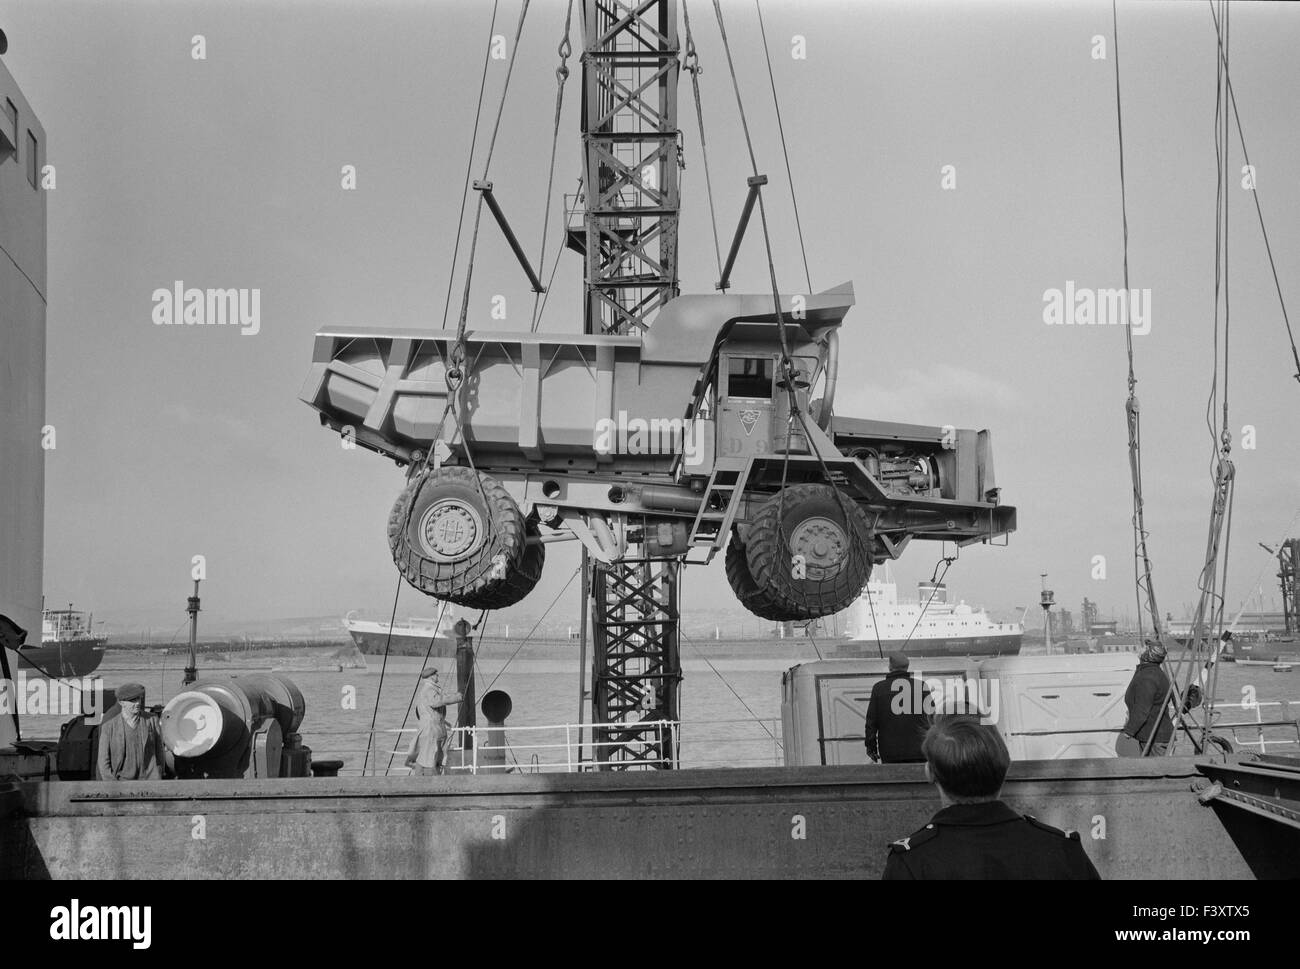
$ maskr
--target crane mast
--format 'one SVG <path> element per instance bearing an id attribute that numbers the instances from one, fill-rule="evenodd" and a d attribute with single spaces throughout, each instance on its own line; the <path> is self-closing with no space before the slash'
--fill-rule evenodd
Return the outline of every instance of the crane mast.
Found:
<path id="1" fill-rule="evenodd" d="M 585 203 L 581 252 L 584 258 L 585 333 L 630 334 L 647 328 L 660 307 L 678 294 L 679 131 L 677 126 L 678 36 L 676 0 L 640 0 L 629 7 L 616 0 L 583 0 L 583 97 L 581 114 Z M 591 721 L 598 724 L 618 724 L 593 729 L 593 759 L 610 769 L 674 767 L 677 760 L 677 735 L 671 724 L 679 721 L 679 561 L 630 553 L 623 561 L 593 566 L 590 577 L 593 648 Z"/>

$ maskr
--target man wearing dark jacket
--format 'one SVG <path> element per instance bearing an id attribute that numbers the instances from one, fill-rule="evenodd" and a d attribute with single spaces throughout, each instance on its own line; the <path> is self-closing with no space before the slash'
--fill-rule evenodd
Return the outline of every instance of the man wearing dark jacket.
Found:
<path id="1" fill-rule="evenodd" d="M 1020 879 L 1097 879 L 1100 875 L 1086 853 L 1078 832 L 1067 832 L 1015 811 L 998 798 L 1011 762 L 1007 748 L 996 726 L 981 724 L 976 716 L 947 715 L 937 717 L 924 742 L 927 778 L 936 785 L 942 807 L 923 828 L 891 844 L 883 876 L 885 880 Z"/>
<path id="2" fill-rule="evenodd" d="M 1161 756 L 1165 754 L 1175 729 L 1168 712 L 1172 694 L 1170 690 L 1171 680 L 1163 665 L 1166 657 L 1166 650 L 1158 643 L 1147 640 L 1125 695 L 1128 717 L 1116 744 L 1117 755 L 1121 757 L 1141 757 L 1146 749 L 1146 756 Z M 1197 684 L 1191 684 L 1184 699 L 1183 712 L 1200 705 L 1202 692 Z M 1231 640 L 1231 632 L 1226 632 L 1223 637 L 1225 644 Z M 1154 732 L 1155 736 L 1148 749 L 1148 741 Z"/>
<path id="3" fill-rule="evenodd" d="M 867 755 L 872 762 L 897 763 L 921 763 L 925 761 L 921 746 L 934 709 L 928 688 L 914 680 L 908 671 L 909 661 L 905 653 L 896 652 L 889 654 L 889 672 L 885 679 L 874 685 L 866 713 L 865 740 Z"/>

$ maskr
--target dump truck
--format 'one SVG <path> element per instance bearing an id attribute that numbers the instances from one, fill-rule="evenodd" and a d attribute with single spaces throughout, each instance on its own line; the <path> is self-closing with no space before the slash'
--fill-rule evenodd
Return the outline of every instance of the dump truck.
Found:
<path id="1" fill-rule="evenodd" d="M 632 334 L 531 333 L 515 331 L 331 328 L 317 333 L 311 370 L 300 396 L 348 445 L 369 448 L 407 468 L 407 480 L 387 520 L 393 561 L 411 585 L 430 596 L 474 609 L 504 608 L 525 598 L 541 576 L 547 543 L 579 541 L 598 562 L 611 563 L 633 556 L 706 563 L 725 547 L 726 575 L 741 604 L 763 619 L 810 620 L 839 611 L 859 596 L 875 564 L 898 557 L 913 539 L 967 544 L 988 541 L 1015 529 L 1015 509 L 999 502 L 989 432 L 837 416 L 833 406 L 840 379 L 839 330 L 854 300 L 851 283 L 818 294 L 781 296 L 740 294 L 680 295 L 665 304 L 650 327 Z"/>

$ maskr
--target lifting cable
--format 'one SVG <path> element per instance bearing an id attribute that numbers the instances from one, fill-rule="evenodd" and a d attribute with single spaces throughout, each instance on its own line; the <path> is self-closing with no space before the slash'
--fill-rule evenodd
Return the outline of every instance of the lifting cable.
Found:
<path id="1" fill-rule="evenodd" d="M 1120 73 L 1116 0 L 1112 0 L 1113 36 L 1112 48 L 1115 64 L 1116 108 L 1123 235 L 1124 328 L 1128 362 L 1128 395 L 1126 403 L 1126 417 L 1133 506 L 1134 558 L 1136 581 L 1137 614 L 1139 639 L 1144 639 L 1143 624 L 1143 609 L 1149 610 L 1156 644 L 1164 648 L 1151 571 L 1151 563 L 1147 547 L 1148 534 L 1145 528 L 1141 460 L 1140 411 L 1136 391 L 1132 328 L 1128 319 L 1130 294 L 1128 259 L 1128 232 L 1122 124 Z"/>
<path id="2" fill-rule="evenodd" d="M 1296 369 L 1295 378 L 1300 382 L 1300 356 L 1287 312 L 1274 259 L 1265 225 L 1255 180 L 1252 175 L 1250 187 L 1280 306 Z M 1243 131 L 1227 66 L 1226 40 L 1225 36 L 1227 25 L 1225 17 L 1222 32 L 1218 17 L 1215 13 L 1213 0 L 1210 0 L 1210 11 L 1215 25 L 1219 55 L 1228 99 L 1235 122 L 1245 164 L 1252 171 Z"/>
<path id="3" fill-rule="evenodd" d="M 703 73 L 703 69 L 700 65 L 691 28 L 687 0 L 681 0 L 685 27 L 686 43 L 686 50 L 683 67 L 691 76 L 705 178 L 718 274 L 718 278 L 722 279 L 722 265 L 714 199 L 712 190 L 699 83 L 699 75 Z"/>
<path id="4" fill-rule="evenodd" d="M 564 250 L 565 246 L 560 246 L 557 250 L 552 262 L 551 270 L 547 280 L 545 290 L 541 295 L 541 303 L 532 325 L 532 332 L 536 333 L 542 320 L 553 285 L 560 257 Z M 580 174 L 575 192 L 575 200 L 582 195 L 584 180 Z M 571 218 L 565 222 L 566 232 L 571 226 Z"/>
<path id="5" fill-rule="evenodd" d="M 1218 390 L 1219 374 L 1220 291 L 1222 295 L 1223 362 L 1221 367 L 1223 388 L 1222 422 L 1218 434 L 1212 509 L 1206 556 L 1198 581 L 1199 600 L 1194 620 L 1192 648 L 1182 694 L 1188 695 L 1195 675 L 1208 695 L 1203 698 L 1208 707 L 1199 742 L 1193 737 L 1193 745 L 1200 753 L 1208 742 L 1214 689 L 1217 685 L 1217 660 L 1225 642 L 1223 628 L 1235 477 L 1235 469 L 1230 458 L 1232 439 L 1229 421 L 1228 390 L 1230 336 L 1229 256 L 1230 143 L 1228 81 L 1229 18 L 1226 3 L 1222 8 L 1222 31 L 1216 17 L 1216 84 L 1215 141 L 1217 170 L 1216 207 L 1214 342 L 1214 368 L 1206 417 L 1213 437 L 1213 410 Z M 1202 631 L 1207 629 L 1215 635 L 1213 644 L 1204 639 L 1208 655 L 1198 676 L 1197 672 L 1203 640 Z M 1181 699 L 1175 711 L 1182 718 Z M 1219 548 L 1220 532 L 1223 536 L 1223 548 Z M 1178 698 L 1171 683 L 1170 694 Z"/>
<path id="6" fill-rule="evenodd" d="M 931 592 L 929 597 L 923 606 L 912 628 L 900 649 L 904 651 L 906 647 L 937 592 L 938 587 L 942 584 L 949 568 L 957 560 L 958 555 L 949 556 L 942 556 L 936 564 L 935 569 L 932 573 Z M 944 570 L 940 574 L 938 569 L 941 562 Z"/>
<path id="7" fill-rule="evenodd" d="M 461 307 L 458 322 L 456 343 L 452 359 L 453 365 L 458 371 L 464 362 L 464 340 L 478 236 L 485 197 L 480 193 L 476 211 L 466 272 Z M 498 135 L 525 20 L 531 0 L 523 0 L 495 120 L 483 168 L 482 182 L 487 181 Z M 459 384 L 459 374 L 456 379 Z"/>
<path id="8" fill-rule="evenodd" d="M 775 111 L 791 195 L 797 231 L 809 294 L 813 292 L 801 223 L 780 108 L 761 7 L 760 0 L 754 0 L 771 87 Z"/>
<path id="9" fill-rule="evenodd" d="M 745 701 L 726 678 L 714 665 L 698 646 L 679 628 L 679 637 L 687 642 L 696 652 L 750 715 L 775 742 L 776 735 L 769 729 L 764 721 Z"/>
<path id="10" fill-rule="evenodd" d="M 766 218 L 763 198 L 761 190 L 757 194 L 757 198 L 772 290 L 782 358 L 782 367 L 792 408 L 796 406 L 792 376 L 792 361 L 785 330 L 771 246 L 771 240 Z M 749 129 L 719 0 L 712 0 L 719 27 L 746 145 L 754 178 L 758 178 L 759 174 L 752 140 Z"/>
<path id="11" fill-rule="evenodd" d="M 531 629 L 485 689 L 485 695 L 503 674 L 510 664 L 514 660 L 555 606 L 581 570 L 581 565 L 575 570 Z"/>
<path id="12" fill-rule="evenodd" d="M 571 18 L 574 0 L 568 0 L 563 36 L 557 50 L 560 62 L 556 70 L 557 86 L 553 126 L 553 135 L 546 192 L 546 198 L 539 259 L 537 264 L 540 270 L 544 269 L 551 203 L 552 199 L 555 164 L 560 126 L 565 83 L 570 73 L 566 62 L 572 51 L 570 40 Z M 531 331 L 536 332 L 539 321 L 539 305 L 543 294 L 534 292 Z M 549 280 L 546 287 L 549 291 Z"/>
<path id="13" fill-rule="evenodd" d="M 371 748 L 374 741 L 374 731 L 384 682 L 392 635 L 392 629 L 396 613 L 401 590 L 402 576 L 399 570 L 393 605 L 391 612 L 388 633 L 386 637 L 380 676 L 368 735 L 368 741 L 365 756 L 363 760 L 362 776 L 365 776 Z M 378 763 L 378 755 L 376 751 L 376 763 Z"/>
<path id="14" fill-rule="evenodd" d="M 452 415 L 464 446 L 466 459 L 485 505 L 491 507 L 481 476 L 476 469 L 458 412 L 453 403 L 464 376 L 466 358 L 465 345 L 466 328 L 474 265 L 485 195 L 480 191 L 474 222 L 469 255 L 467 260 L 462 300 L 454 346 L 450 354 L 446 374 L 448 398 L 439 431 L 441 437 L 448 412 Z M 484 163 L 482 181 L 487 181 L 526 17 L 531 0 L 523 0 L 490 141 Z M 422 470 L 427 467 L 433 448 L 424 455 Z M 409 515 L 419 491 L 408 506 L 406 526 L 409 526 Z M 491 43 L 485 54 L 485 68 L 491 56 Z M 492 525 L 490 516 L 488 522 L 488 538 L 491 538 Z M 428 478 L 419 477 L 419 489 Z M 494 2 L 494 23 L 496 9 Z"/>
<path id="15" fill-rule="evenodd" d="M 445 329 L 446 325 L 463 227 L 465 209 L 469 192 L 474 155 L 476 148 L 487 74 L 491 58 L 491 50 L 495 33 L 495 24 L 500 0 L 494 0 L 493 11 L 488 36 L 488 43 L 485 53 L 473 131 L 467 160 L 458 225 L 453 252 L 453 259 L 448 282 L 441 328 Z"/>
<path id="16" fill-rule="evenodd" d="M 817 459 L 825 480 L 829 483 L 845 515 L 845 533 L 850 555 L 861 553 L 849 500 L 839 487 L 834 487 L 831 473 L 808 431 L 806 418 L 799 405 L 796 390 L 796 374 L 786 333 L 772 251 L 771 239 L 762 192 L 759 188 L 756 193 L 772 291 L 775 316 L 782 358 L 781 365 L 782 373 L 777 385 L 785 388 L 789 408 L 786 441 L 777 516 L 778 536 L 784 547 L 789 548 L 782 525 L 784 501 L 794 421 L 798 420 L 803 427 L 804 435 Z M 713 0 L 714 7 L 750 161 L 754 180 L 759 178 L 755 152 L 749 129 L 719 0 Z"/>

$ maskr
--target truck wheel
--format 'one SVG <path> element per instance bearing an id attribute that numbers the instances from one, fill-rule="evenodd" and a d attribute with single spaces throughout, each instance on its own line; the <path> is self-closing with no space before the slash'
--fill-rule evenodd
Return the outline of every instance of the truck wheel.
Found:
<path id="1" fill-rule="evenodd" d="M 519 507 L 497 480 L 468 468 L 449 466 L 414 477 L 393 505 L 388 524 L 388 537 L 395 564 L 408 582 L 420 591 L 435 598 L 455 602 L 470 596 L 487 595 L 504 589 L 523 558 L 525 527 Z"/>
<path id="2" fill-rule="evenodd" d="M 734 533 L 727 546 L 725 557 L 725 569 L 727 578 L 738 600 L 748 611 L 765 620 L 781 622 L 796 618 L 785 615 L 778 605 L 768 598 L 754 580 L 750 572 L 746 556 L 746 548 Z"/>
<path id="3" fill-rule="evenodd" d="M 509 607 L 521 601 L 532 592 L 541 576 L 545 559 L 545 545 L 539 542 L 526 545 L 521 562 L 516 568 L 509 570 L 505 582 L 501 587 L 485 593 L 476 593 L 454 599 L 455 604 L 474 610 L 495 610 Z M 529 525 L 527 533 L 530 538 L 538 533 L 535 525 Z"/>
<path id="4" fill-rule="evenodd" d="M 750 573 L 763 595 L 791 619 L 813 619 L 839 612 L 855 602 L 871 575 L 870 524 L 858 504 L 826 485 L 802 484 L 787 487 L 761 505 L 750 526 L 746 555 Z"/>

